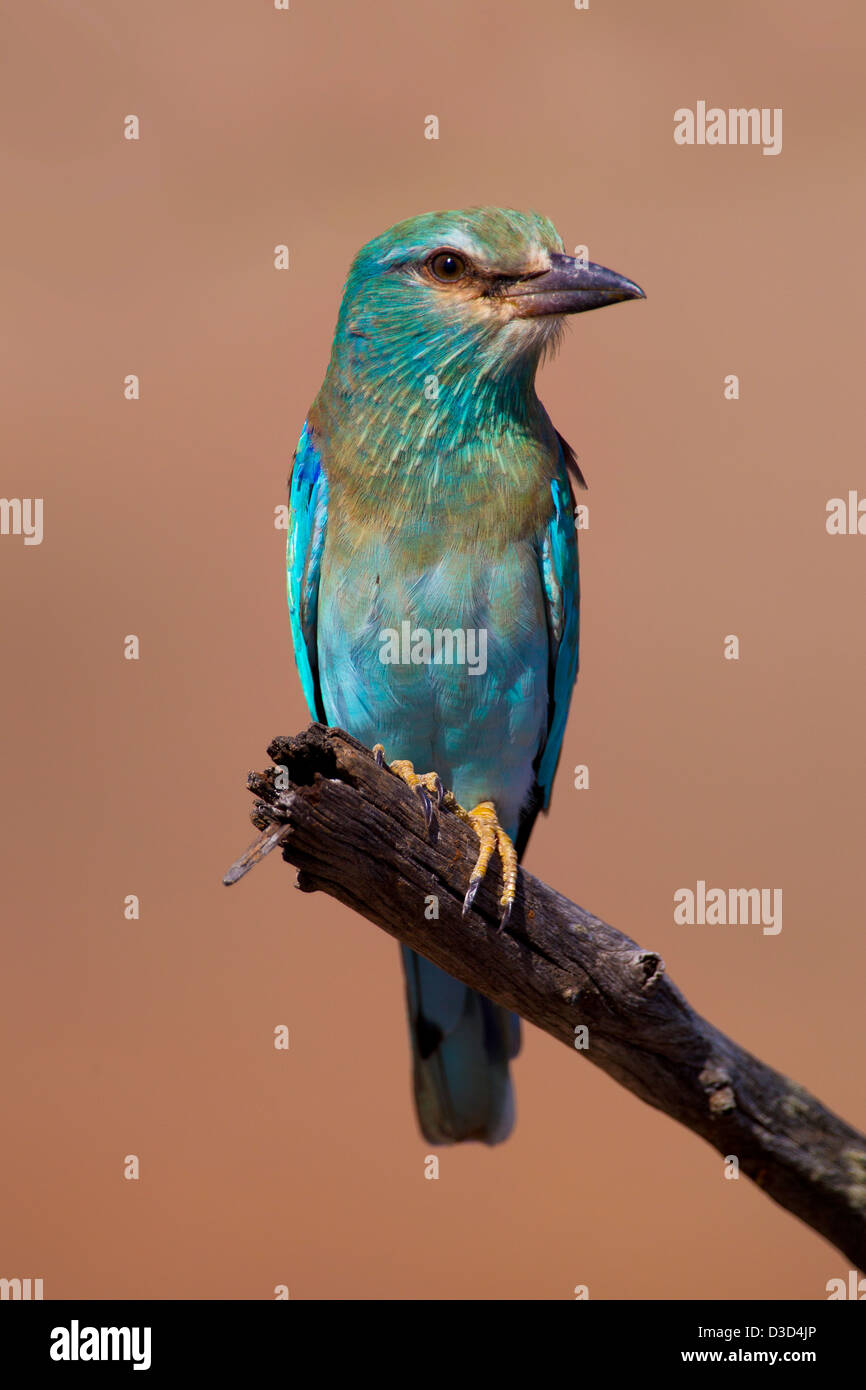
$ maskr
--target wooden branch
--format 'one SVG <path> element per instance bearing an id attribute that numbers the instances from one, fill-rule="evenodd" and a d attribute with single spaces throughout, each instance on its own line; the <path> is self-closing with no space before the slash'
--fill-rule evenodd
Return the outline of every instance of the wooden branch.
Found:
<path id="1" fill-rule="evenodd" d="M 681 1122 L 738 1164 L 767 1194 L 839 1247 L 861 1269 L 866 1268 L 866 1138 L 827 1110 L 805 1089 L 768 1067 L 697 1015 L 668 977 L 661 959 L 524 871 L 520 872 L 517 900 L 506 932 L 497 931 L 501 879 L 496 855 L 468 916 L 461 916 L 462 902 L 478 846 L 472 832 L 454 813 L 442 807 L 427 832 L 421 802 L 398 777 L 376 763 L 370 751 L 343 732 L 314 724 L 296 738 L 276 738 L 267 751 L 277 767 L 249 777 L 248 785 L 258 799 L 251 818 L 263 833 L 225 877 L 231 884 L 280 843 L 284 859 L 299 868 L 298 887 L 327 892 L 461 980 L 509 1008 L 575 1050 L 577 1027 L 588 1028 L 588 1046 L 579 1052 L 649 1104 Z M 438 898 L 438 918 L 426 916 L 432 897 Z"/>

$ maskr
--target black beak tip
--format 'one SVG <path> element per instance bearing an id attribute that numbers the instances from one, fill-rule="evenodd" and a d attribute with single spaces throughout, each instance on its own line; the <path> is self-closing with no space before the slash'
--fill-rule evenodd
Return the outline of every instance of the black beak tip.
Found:
<path id="1" fill-rule="evenodd" d="M 611 280 L 611 286 L 612 292 L 611 301 L 615 302 L 617 298 L 623 300 L 636 299 L 646 299 L 646 294 L 642 287 L 626 278 L 612 275 Z"/>
<path id="2" fill-rule="evenodd" d="M 604 279 L 583 291 L 578 291 L 574 298 L 573 312 L 579 312 L 583 309 L 591 309 L 622 302 L 647 299 L 642 287 L 624 277 L 606 271 Z"/>

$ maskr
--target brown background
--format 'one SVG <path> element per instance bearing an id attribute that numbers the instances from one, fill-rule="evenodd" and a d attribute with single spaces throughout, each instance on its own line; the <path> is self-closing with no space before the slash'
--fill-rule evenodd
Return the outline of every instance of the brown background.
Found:
<path id="1" fill-rule="evenodd" d="M 294 1298 L 569 1298 L 579 1282 L 596 1298 L 818 1297 L 849 1262 L 746 1181 L 725 1181 L 715 1152 L 531 1028 L 517 1067 L 518 1129 L 506 1146 L 442 1151 L 440 1181 L 424 1181 L 425 1146 L 413 1125 L 397 946 L 325 898 L 302 898 L 276 859 L 229 892 L 220 875 L 251 836 L 244 779 L 271 737 L 306 723 L 284 606 L 283 533 L 273 528 L 296 438 L 325 366 L 345 270 L 358 245 L 407 214 L 483 202 L 538 208 L 576 245 L 646 287 L 648 302 L 578 319 L 539 390 L 590 479 L 582 671 L 550 818 L 539 823 L 527 860 L 532 870 L 664 955 L 673 977 L 703 1013 L 855 1123 L 865 1123 L 863 1022 L 864 538 L 829 538 L 825 501 L 866 485 L 857 398 L 862 394 L 864 17 L 853 3 L 603 3 L 577 13 L 568 0 L 323 3 L 125 3 L 13 6 L 3 44 L 6 322 L 3 495 L 45 497 L 44 545 L 3 537 L 3 1099 L 1 1276 L 44 1277 L 46 1296 L 268 1298 L 285 1282 Z M 783 932 L 673 925 L 672 892 L 696 883 L 784 888 Z M 672 112 L 697 103 L 784 107 L 784 149 L 676 147 Z M 587 762 L 592 789 L 573 791 L 569 771 Z M 725 634 L 741 636 L 741 661 L 721 659 Z M 141 1156 L 141 1181 L 123 1181 L 125 1154 Z M 140 374 L 142 400 L 123 400 L 123 377 Z M 290 245 L 291 271 L 273 270 L 273 246 Z M 727 372 L 741 375 L 741 400 L 722 399 Z M 139 634 L 141 661 L 122 659 L 125 634 Z M 121 138 L 126 114 L 141 117 L 140 142 Z M 127 893 L 141 895 L 141 921 L 123 920 Z M 272 1048 L 277 1023 L 291 1027 L 290 1052 Z M 428 113 L 442 122 L 438 144 L 422 138 Z"/>

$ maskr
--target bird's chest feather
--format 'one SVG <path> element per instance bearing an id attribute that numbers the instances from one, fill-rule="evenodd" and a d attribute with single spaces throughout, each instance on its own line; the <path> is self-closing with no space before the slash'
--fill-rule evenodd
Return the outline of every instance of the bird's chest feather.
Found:
<path id="1" fill-rule="evenodd" d="M 496 764 L 506 781 L 526 783 L 547 718 L 548 638 L 535 537 L 503 537 L 498 553 L 464 535 L 457 543 L 444 527 L 435 545 L 428 534 L 421 548 L 411 528 L 387 532 L 348 525 L 339 517 L 329 517 L 329 531 L 323 558 L 319 604 L 318 649 L 324 704 L 329 721 L 346 728 L 366 743 L 384 742 L 389 757 L 406 757 L 423 767 L 433 767 L 471 799 L 475 793 L 464 772 L 471 765 L 486 786 Z"/>

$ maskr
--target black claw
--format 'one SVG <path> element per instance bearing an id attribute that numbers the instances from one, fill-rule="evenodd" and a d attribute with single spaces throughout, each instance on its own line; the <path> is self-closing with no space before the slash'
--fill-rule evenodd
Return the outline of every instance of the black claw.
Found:
<path id="1" fill-rule="evenodd" d="M 464 899 L 462 914 L 463 916 L 467 915 L 473 904 L 481 879 L 476 878 L 471 880 Z"/>
<path id="2" fill-rule="evenodd" d="M 375 752 L 375 760 L 378 766 L 382 768 L 385 764 L 385 761 L 383 753 L 381 748 L 377 748 Z"/>
<path id="3" fill-rule="evenodd" d="M 438 775 L 435 778 L 435 784 L 437 799 L 437 804 L 441 806 L 445 793 L 444 787 Z"/>
<path id="4" fill-rule="evenodd" d="M 504 931 L 510 920 L 513 903 L 509 902 L 504 907 L 500 921 L 498 931 L 500 932 Z"/>
<path id="5" fill-rule="evenodd" d="M 423 786 L 419 786 L 415 788 L 424 810 L 426 826 L 429 831 L 433 817 L 433 806 L 430 798 L 426 790 Z"/>

